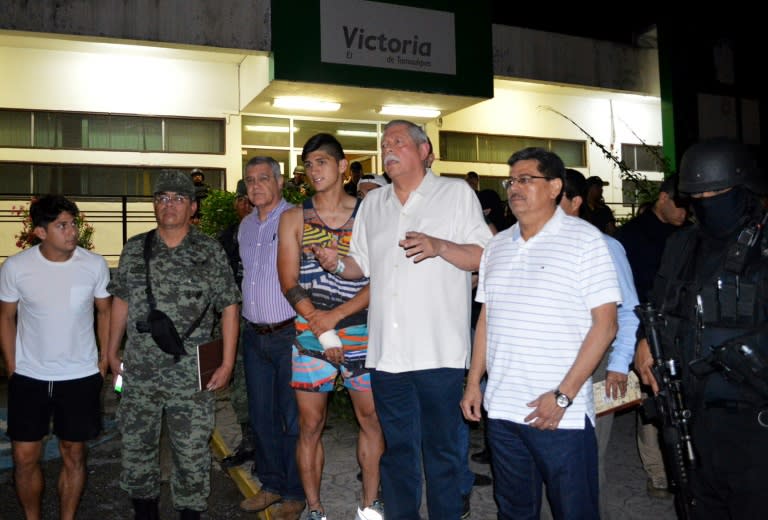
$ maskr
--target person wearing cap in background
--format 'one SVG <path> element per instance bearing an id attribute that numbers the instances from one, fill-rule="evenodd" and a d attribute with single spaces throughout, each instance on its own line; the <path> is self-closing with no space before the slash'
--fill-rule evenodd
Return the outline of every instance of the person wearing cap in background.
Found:
<path id="1" fill-rule="evenodd" d="M 361 177 L 357 184 L 357 192 L 356 194 L 357 198 L 364 199 L 367 194 L 372 190 L 388 185 L 387 181 L 382 175 L 366 174 Z"/>
<path id="2" fill-rule="evenodd" d="M 120 486 L 132 499 L 136 519 L 159 519 L 160 470 L 158 455 L 161 424 L 165 421 L 171 442 L 174 465 L 171 476 L 171 494 L 174 507 L 185 520 L 199 519 L 202 511 L 206 510 L 210 487 L 211 456 L 208 443 L 214 427 L 214 391 L 227 386 L 233 369 L 238 336 L 238 320 L 240 295 L 223 249 L 220 244 L 190 224 L 190 219 L 197 208 L 194 185 L 188 174 L 179 170 L 163 170 L 155 184 L 153 202 L 157 228 L 134 236 L 124 245 L 117 270 L 107 288 L 113 296 L 108 347 L 108 359 L 113 374 L 123 374 L 123 388 L 117 414 L 123 444 Z M 199 391 L 195 345 L 210 341 L 216 313 L 221 314 L 221 328 L 223 343 L 223 360 L 204 391 Z M 150 309 L 147 294 L 148 282 L 156 303 L 156 309 L 166 314 L 183 340 L 184 354 L 176 357 L 163 351 L 153 339 L 147 319 Z M 125 333 L 127 340 L 121 359 L 119 351 Z M 149 259 L 145 260 L 145 246 L 149 252 Z"/>
<path id="3" fill-rule="evenodd" d="M 242 282 L 243 274 L 242 262 L 239 253 L 239 243 L 237 237 L 240 223 L 244 217 L 251 213 L 253 206 L 248 199 L 247 193 L 244 180 L 238 180 L 233 204 L 237 218 L 237 221 L 230 225 L 219 233 L 217 238 L 224 248 L 229 260 L 229 264 L 231 268 L 237 284 L 239 288 Z"/>
<path id="4" fill-rule="evenodd" d="M 635 338 L 639 320 L 635 313 L 638 300 L 629 263 L 621 243 L 605 234 L 604 239 L 615 267 L 618 279 L 622 302 L 617 309 L 618 331 L 614 340 L 592 375 L 593 383 L 604 381 L 605 396 L 611 400 L 626 395 L 629 368 L 634 354 Z M 598 448 L 598 468 L 600 520 L 610 520 L 606 488 L 607 480 L 605 470 L 606 455 L 613 425 L 614 413 L 605 413 L 597 418 L 595 424 L 595 432 Z M 586 181 L 582 173 L 570 168 L 565 168 L 563 195 L 559 206 L 566 214 L 573 217 L 581 217 L 587 189 Z M 551 511 L 543 507 L 541 520 L 552 518 Z"/>
<path id="5" fill-rule="evenodd" d="M 202 202 L 208 195 L 211 189 L 209 185 L 205 183 L 205 177 L 203 172 L 200 168 L 195 168 L 191 171 L 190 176 L 194 185 L 195 195 L 195 199 L 197 203 L 197 208 L 192 217 L 192 223 L 196 225 L 198 224 L 201 218 L 201 210 Z"/>
<path id="6" fill-rule="evenodd" d="M 353 161 L 355 162 L 350 163 L 349 170 L 350 168 L 350 178 L 348 182 L 344 185 L 344 189 L 346 193 L 356 198 L 358 194 L 358 185 L 359 181 L 363 175 L 363 167 L 361 163 L 357 161 Z"/>
<path id="7" fill-rule="evenodd" d="M 292 174 L 292 178 L 286 182 L 286 187 L 302 190 L 301 189 L 308 187 L 307 178 L 306 179 L 305 169 L 303 165 L 297 165 L 294 169 Z"/>
<path id="8" fill-rule="evenodd" d="M 687 473 L 687 494 L 676 493 L 676 504 L 680 518 L 705 519 L 753 519 L 765 517 L 765 477 L 768 473 L 768 267 L 766 251 L 768 244 L 764 226 L 768 217 L 758 196 L 765 193 L 757 183 L 764 179 L 749 148 L 739 142 L 724 138 L 712 138 L 692 145 L 684 153 L 680 162 L 678 191 L 689 196 L 696 223 L 677 231 L 668 238 L 649 300 L 658 312 L 659 336 L 664 359 L 677 359 L 683 400 L 690 412 L 690 438 L 695 458 L 695 468 Z M 635 356 L 635 367 L 644 383 L 659 391 L 659 384 L 652 372 L 654 360 L 642 329 Z"/>
<path id="9" fill-rule="evenodd" d="M 687 203 L 679 197 L 676 188 L 678 176 L 673 175 L 666 178 L 661 184 L 659 194 L 651 207 L 633 218 L 618 228 L 614 236 L 622 244 L 631 267 L 639 302 L 644 305 L 648 300 L 653 283 L 668 237 L 687 221 Z M 659 443 L 659 433 L 657 428 L 651 421 L 638 424 L 637 432 L 637 445 L 642 464 L 647 476 L 646 493 L 653 498 L 666 499 L 672 496 L 668 488 L 667 473 Z"/>
<path id="10" fill-rule="evenodd" d="M 479 185 L 479 176 L 477 172 L 473 171 L 469 171 L 465 176 L 465 180 L 470 186 L 476 194 L 480 192 Z"/>
<path id="11" fill-rule="evenodd" d="M 241 441 L 232 454 L 224 458 L 221 462 L 224 467 L 231 467 L 238 466 L 249 460 L 253 460 L 255 448 L 253 434 L 249 424 L 248 405 L 242 354 L 242 341 L 239 341 L 235 364 L 230 389 L 230 400 L 242 433 Z M 240 179 L 237 183 L 235 198 L 233 202 L 237 221 L 221 231 L 217 238 L 226 252 L 237 286 L 241 288 L 243 276 L 243 268 L 239 250 L 238 234 L 240 223 L 244 217 L 250 213 L 253 207 L 248 198 L 244 180 Z"/>
<path id="12" fill-rule="evenodd" d="M 583 213 L 583 218 L 595 226 L 604 233 L 611 235 L 615 232 L 616 226 L 616 222 L 613 213 L 603 200 L 603 187 L 609 184 L 598 176 L 592 176 L 586 179 L 587 185 L 587 198 Z"/>

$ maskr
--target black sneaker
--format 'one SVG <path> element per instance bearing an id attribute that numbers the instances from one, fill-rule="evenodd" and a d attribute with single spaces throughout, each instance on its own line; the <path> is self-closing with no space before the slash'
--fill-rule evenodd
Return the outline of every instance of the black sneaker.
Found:
<path id="1" fill-rule="evenodd" d="M 481 451 L 474 453 L 470 456 L 471 460 L 477 463 L 482 464 L 488 464 L 491 462 L 490 451 L 486 448 Z"/>
<path id="2" fill-rule="evenodd" d="M 471 494 L 467 494 L 462 496 L 463 503 L 462 514 L 460 517 L 461 520 L 467 520 L 471 515 L 470 504 L 470 500 Z"/>
<path id="3" fill-rule="evenodd" d="M 491 485 L 492 481 L 492 477 L 482 474 L 474 473 L 474 481 L 473 486 L 483 487 Z"/>
<path id="4" fill-rule="evenodd" d="M 221 460 L 222 467 L 229 468 L 239 466 L 248 461 L 253 461 L 254 455 L 255 454 L 254 450 L 241 449 L 241 447 L 239 447 L 232 455 L 228 456 Z"/>

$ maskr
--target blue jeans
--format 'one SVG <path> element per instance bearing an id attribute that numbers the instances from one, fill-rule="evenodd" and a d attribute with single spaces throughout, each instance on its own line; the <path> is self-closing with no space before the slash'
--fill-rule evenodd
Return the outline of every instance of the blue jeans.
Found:
<path id="1" fill-rule="evenodd" d="M 290 384 L 292 371 L 291 358 L 295 328 L 289 327 L 270 334 L 258 335 L 246 322 L 243 337 L 243 359 L 247 385 L 249 420 L 254 434 L 256 447 L 254 459 L 257 475 L 264 490 L 281 495 L 284 499 L 302 501 L 305 497 L 296 462 L 296 444 L 298 436 L 298 410 L 294 391 Z"/>
<path id="2" fill-rule="evenodd" d="M 459 427 L 459 443 L 462 450 L 461 458 L 463 467 L 459 476 L 460 483 L 460 491 L 463 496 L 470 494 L 474 485 L 475 475 L 469 466 L 469 461 L 470 435 L 468 423 L 464 420 L 461 420 Z"/>
<path id="3" fill-rule="evenodd" d="M 428 513 L 430 519 L 456 520 L 461 517 L 462 507 L 460 484 L 457 478 L 467 461 L 461 458 L 467 454 L 459 439 L 459 428 L 462 419 L 459 404 L 461 398 L 464 373 L 463 369 L 442 368 L 398 373 L 389 373 L 372 369 L 371 378 L 374 400 L 386 443 L 386 449 L 381 460 L 381 477 L 382 495 L 388 520 L 418 520 L 421 501 L 422 477 L 422 455 L 426 484 Z"/>
<path id="4" fill-rule="evenodd" d="M 585 415 L 585 426 L 584 430 L 566 429 L 548 430 L 542 431 L 526 425 L 498 419 L 488 419 L 488 432 L 494 475 L 494 494 L 498 507 L 498 520 L 539 520 L 542 494 L 542 483 L 546 483 L 549 501 L 554 519 L 599 519 L 597 453 L 597 445 L 593 426 Z"/>

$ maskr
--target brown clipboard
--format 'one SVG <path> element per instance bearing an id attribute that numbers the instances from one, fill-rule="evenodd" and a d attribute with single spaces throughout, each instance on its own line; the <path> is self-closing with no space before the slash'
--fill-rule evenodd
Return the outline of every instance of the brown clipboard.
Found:
<path id="1" fill-rule="evenodd" d="M 596 416 L 600 417 L 606 414 L 613 413 L 629 408 L 640 405 L 643 399 L 639 379 L 634 371 L 629 371 L 628 376 L 626 394 L 622 397 L 615 399 L 616 400 L 606 398 L 605 393 L 605 382 L 601 381 L 593 384 L 593 391 L 594 395 Z"/>
<path id="2" fill-rule="evenodd" d="M 213 374 L 221 365 L 223 361 L 223 340 L 219 338 L 206 343 L 201 344 L 197 346 L 198 390 L 205 390 Z"/>

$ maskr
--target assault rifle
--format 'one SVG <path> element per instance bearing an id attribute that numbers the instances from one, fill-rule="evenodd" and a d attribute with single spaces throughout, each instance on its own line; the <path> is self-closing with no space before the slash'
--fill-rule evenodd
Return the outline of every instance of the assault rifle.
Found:
<path id="1" fill-rule="evenodd" d="M 692 496 L 690 491 L 688 474 L 695 466 L 696 460 L 689 428 L 691 412 L 686 406 L 682 389 L 682 383 L 675 358 L 666 357 L 660 342 L 658 328 L 663 318 L 651 302 L 635 307 L 635 311 L 643 325 L 653 358 L 653 374 L 659 388 L 658 393 L 644 402 L 643 407 L 646 414 L 658 424 L 662 440 L 662 449 L 669 478 L 670 489 L 675 493 L 675 499 L 678 516 L 684 520 L 691 519 Z"/>
<path id="2" fill-rule="evenodd" d="M 689 366 L 696 377 L 703 377 L 715 371 L 722 373 L 727 380 L 734 382 L 754 397 L 755 404 L 765 404 L 768 400 L 768 362 L 757 352 L 739 338 L 713 348 L 707 356 L 694 361 Z"/>

